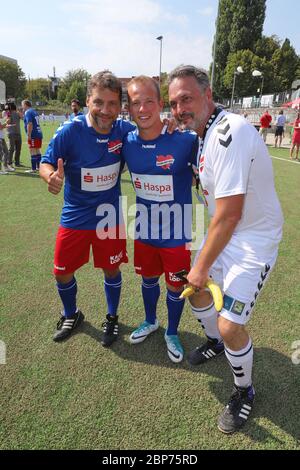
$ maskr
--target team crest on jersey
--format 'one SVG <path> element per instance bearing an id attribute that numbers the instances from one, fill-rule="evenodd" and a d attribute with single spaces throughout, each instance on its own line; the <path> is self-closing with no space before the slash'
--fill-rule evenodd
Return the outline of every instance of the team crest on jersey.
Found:
<path id="1" fill-rule="evenodd" d="M 109 153 L 113 153 L 119 155 L 121 151 L 122 146 L 122 142 L 121 140 L 117 140 L 115 141 L 109 141 L 108 144 L 108 151 Z"/>
<path id="2" fill-rule="evenodd" d="M 157 157 L 156 155 L 156 166 L 163 168 L 165 170 L 170 169 L 171 165 L 173 164 L 175 160 L 173 156 L 171 155 L 165 155 L 167 156 L 162 155 L 158 155 Z"/>
<path id="3" fill-rule="evenodd" d="M 201 155 L 199 163 L 199 169 L 200 173 L 202 173 L 204 168 L 204 164 L 205 156 L 203 155 Z"/>

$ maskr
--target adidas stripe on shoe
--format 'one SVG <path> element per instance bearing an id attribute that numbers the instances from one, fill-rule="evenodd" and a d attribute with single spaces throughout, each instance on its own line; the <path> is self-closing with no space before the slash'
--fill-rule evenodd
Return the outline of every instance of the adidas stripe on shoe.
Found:
<path id="1" fill-rule="evenodd" d="M 248 419 L 253 407 L 255 395 L 254 387 L 252 385 L 246 388 L 236 387 L 238 386 L 234 385 L 233 391 L 228 403 L 219 418 L 218 423 L 218 429 L 222 432 L 228 434 L 232 433 L 239 430 L 246 422 Z"/>
<path id="2" fill-rule="evenodd" d="M 188 362 L 192 365 L 197 365 L 202 364 L 206 362 L 211 359 L 215 358 L 224 353 L 224 342 L 219 342 L 215 339 L 208 339 L 206 343 L 202 346 L 196 348 L 189 354 L 188 358 Z"/>
<path id="3" fill-rule="evenodd" d="M 105 347 L 110 347 L 113 342 L 117 340 L 118 334 L 119 333 L 118 316 L 113 317 L 108 314 L 106 318 L 106 322 L 105 320 L 102 325 L 104 335 L 102 341 L 102 345 Z"/>
<path id="4" fill-rule="evenodd" d="M 68 317 L 68 318 L 62 315 L 58 323 L 57 324 L 57 328 L 55 333 L 53 337 L 53 341 L 58 342 L 63 340 L 70 336 L 74 330 L 75 329 L 81 324 L 84 319 L 84 317 L 83 313 L 79 310 L 77 310 L 73 317 Z"/>

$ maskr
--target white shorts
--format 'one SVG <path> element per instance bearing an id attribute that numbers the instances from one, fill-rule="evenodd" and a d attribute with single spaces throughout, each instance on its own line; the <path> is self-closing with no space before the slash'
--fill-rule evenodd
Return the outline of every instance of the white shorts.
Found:
<path id="1" fill-rule="evenodd" d="M 276 249 L 273 254 L 265 257 L 253 253 L 248 253 L 240 249 L 233 247 L 228 244 L 219 256 L 209 271 L 209 274 L 220 287 L 224 294 L 224 306 L 219 314 L 223 317 L 235 323 L 245 325 L 249 320 L 257 299 L 263 288 L 275 264 L 277 258 L 278 250 Z M 201 247 L 196 256 L 194 264 L 201 249 Z"/>

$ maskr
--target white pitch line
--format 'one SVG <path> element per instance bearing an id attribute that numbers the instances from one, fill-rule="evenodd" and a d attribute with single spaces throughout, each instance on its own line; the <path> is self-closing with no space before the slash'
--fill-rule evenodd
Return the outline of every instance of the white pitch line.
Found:
<path id="1" fill-rule="evenodd" d="M 300 162 L 291 160 L 290 159 L 286 159 L 278 157 L 276 157 L 272 155 L 270 155 L 272 158 L 283 161 L 296 164 L 299 164 Z"/>

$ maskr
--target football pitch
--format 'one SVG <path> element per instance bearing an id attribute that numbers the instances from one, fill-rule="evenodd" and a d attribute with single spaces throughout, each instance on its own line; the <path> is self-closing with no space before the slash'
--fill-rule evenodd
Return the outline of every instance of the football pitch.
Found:
<path id="1" fill-rule="evenodd" d="M 0 292 L 0 337 L 3 362 L 0 366 L 0 449 L 144 449 L 200 450 L 206 449 L 300 449 L 299 395 L 300 385 L 300 300 L 299 277 L 300 247 L 300 164 L 289 162 L 288 149 L 269 149 L 273 164 L 277 190 L 285 217 L 284 235 L 276 267 L 259 300 L 248 327 L 255 348 L 254 363 L 254 383 L 257 396 L 252 418 L 242 431 L 231 436 L 224 435 L 217 430 L 217 419 L 232 391 L 232 374 L 224 356 L 201 366 L 191 368 L 185 360 L 177 365 L 168 359 L 163 335 L 166 324 L 165 290 L 161 281 L 162 292 L 158 309 L 160 328 L 143 343 L 131 346 L 128 338 L 134 327 L 144 319 L 140 282 L 133 269 L 133 241 L 128 241 L 129 264 L 123 266 L 123 288 L 119 312 L 120 337 L 109 350 L 101 346 L 102 326 L 106 313 L 102 272 L 93 268 L 92 261 L 77 272 L 78 292 L 78 305 L 85 315 L 85 322 L 71 338 L 61 344 L 51 341 L 61 308 L 52 274 L 53 249 L 62 203 L 62 194 L 56 197 L 47 192 L 47 186 L 38 176 L 24 173 L 25 166 L 10 174 L 0 176 L 1 211 Z M 202 330 L 192 315 L 186 302 L 179 333 L 186 353 L 204 341 Z M 122 191 L 131 204 L 136 199 L 127 173 L 122 178 Z M 44 150 L 55 128 L 54 124 L 43 123 Z M 28 152 L 24 136 L 21 162 L 29 168 Z"/>

